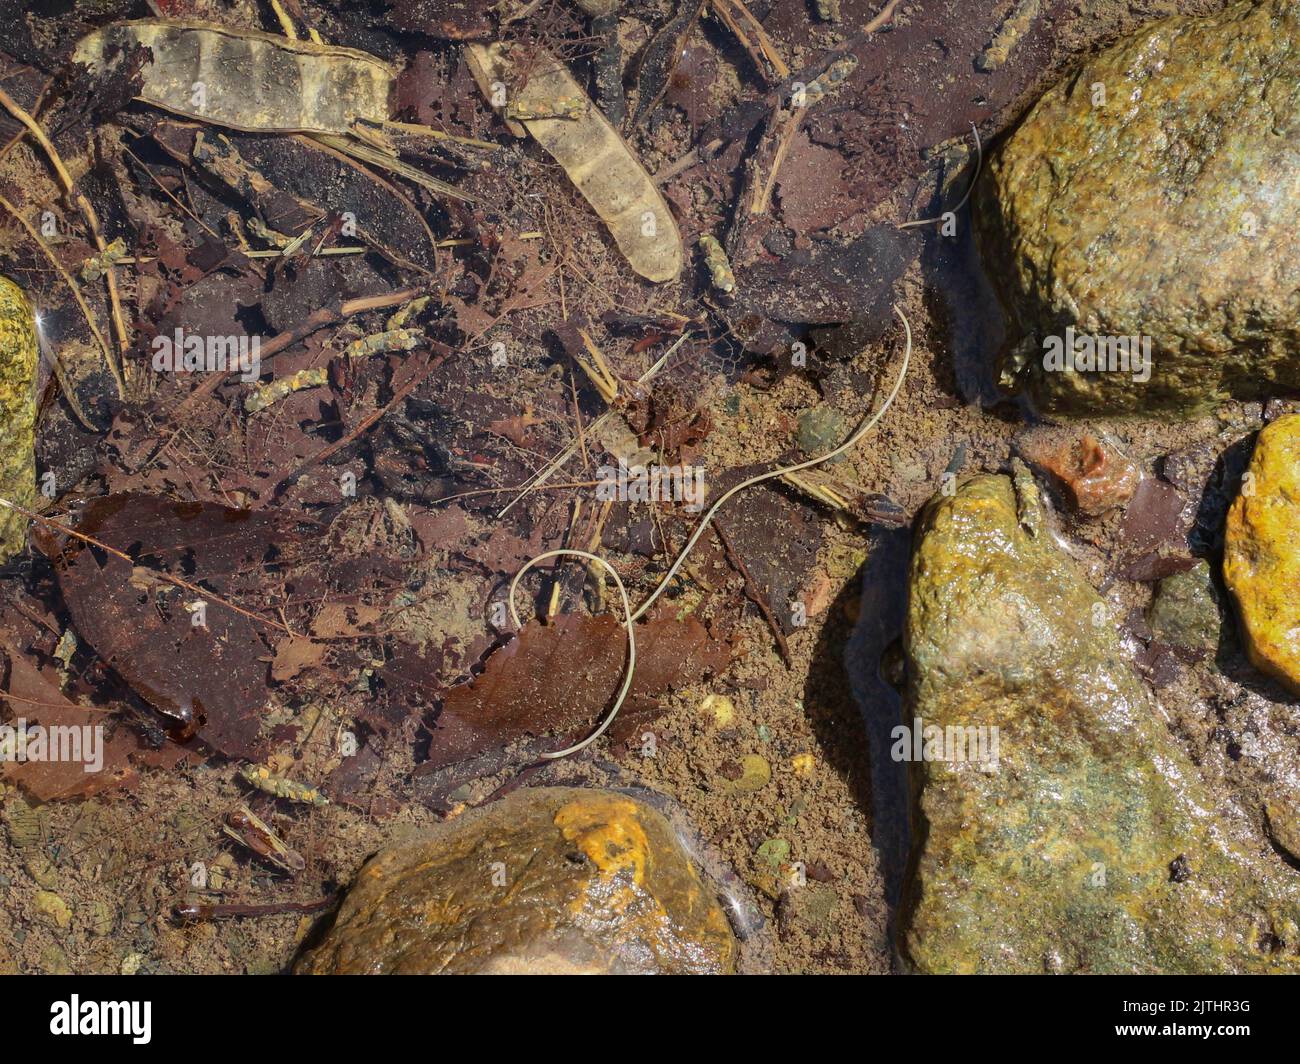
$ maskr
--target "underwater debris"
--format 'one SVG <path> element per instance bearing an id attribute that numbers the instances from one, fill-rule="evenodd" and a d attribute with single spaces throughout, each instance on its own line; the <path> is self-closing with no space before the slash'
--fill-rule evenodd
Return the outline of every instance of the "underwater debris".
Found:
<path id="1" fill-rule="evenodd" d="M 389 99 L 397 72 L 386 63 L 364 52 L 202 22 L 148 19 L 114 24 L 92 32 L 78 43 L 73 59 L 102 74 L 115 50 L 124 54 L 141 45 L 151 49 L 154 59 L 143 66 L 140 100 L 178 114 L 250 132 L 300 132 L 348 135 L 360 118 L 378 124 L 389 118 Z"/>
<path id="2" fill-rule="evenodd" d="M 674 279 L 681 270 L 683 255 L 677 224 L 653 181 L 615 129 L 595 107 L 582 114 L 520 120 L 525 129 L 558 162 L 608 229 L 633 270 L 650 281 L 661 282 Z M 500 44 L 489 46 L 468 45 L 465 54 L 486 97 L 508 119 L 511 106 L 526 114 L 547 114 L 554 110 L 554 101 L 587 98 L 564 64 L 542 50 L 534 51 L 526 85 L 510 84 L 511 68 L 506 48 Z"/>

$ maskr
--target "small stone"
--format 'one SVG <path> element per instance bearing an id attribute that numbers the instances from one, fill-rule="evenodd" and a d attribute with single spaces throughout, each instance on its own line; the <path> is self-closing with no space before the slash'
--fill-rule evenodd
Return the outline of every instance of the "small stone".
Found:
<path id="1" fill-rule="evenodd" d="M 818 885 L 814 886 L 792 887 L 781 894 L 777 906 L 778 923 L 783 935 L 788 935 L 799 928 L 815 935 L 824 935 L 833 929 L 834 921 L 840 902 L 838 892 L 832 887 Z"/>
<path id="2" fill-rule="evenodd" d="M 1089 431 L 1076 434 L 1073 430 L 1044 427 L 1031 430 L 1018 439 L 1019 450 L 1029 463 L 1045 470 L 1065 492 L 1072 507 L 1080 513 L 1096 516 L 1127 503 L 1133 496 L 1141 479 L 1141 470 L 1110 442 L 1100 440 Z"/>
<path id="3" fill-rule="evenodd" d="M 29 853 L 24 860 L 24 868 L 39 887 L 49 890 L 55 890 L 59 884 L 59 875 L 53 864 L 45 854 L 38 851 Z"/>
<path id="4" fill-rule="evenodd" d="M 74 973 L 67 954 L 61 946 L 56 943 L 51 943 L 42 949 L 39 959 L 40 970 L 42 974 L 51 975 L 70 975 Z"/>
<path id="5" fill-rule="evenodd" d="M 1158 639 L 1173 646 L 1201 653 L 1210 653 L 1218 648 L 1220 634 L 1221 616 L 1211 568 L 1205 560 L 1198 560 L 1189 570 L 1166 577 L 1160 582 L 1151 608 L 1149 621 L 1152 634 Z"/>
<path id="6" fill-rule="evenodd" d="M 1247 655 L 1254 666 L 1300 694 L 1300 575 L 1300 415 L 1288 415 L 1277 419 L 1260 432 L 1240 494 L 1229 509 L 1225 535 L 1224 578 L 1237 604 Z"/>
<path id="7" fill-rule="evenodd" d="M 438 826 L 416 841 L 388 846 L 359 872 L 329 933 L 296 967 L 300 974 L 400 973 L 429 974 L 544 972 L 719 974 L 733 972 L 737 947 L 726 916 L 687 855 L 669 821 L 648 805 L 617 792 L 571 788 L 524 789 Z"/>
<path id="8" fill-rule="evenodd" d="M 829 404 L 823 403 L 802 413 L 798 421 L 797 439 L 799 448 L 808 457 L 818 456 L 833 450 L 846 440 L 851 428 L 845 415 Z M 842 455 L 829 464 L 843 460 Z"/>
<path id="9" fill-rule="evenodd" d="M 774 869 L 779 868 L 784 862 L 788 861 L 791 851 L 790 843 L 786 840 L 778 838 L 770 838 L 761 843 L 755 852 L 755 856 L 761 861 L 769 865 Z"/>
<path id="10" fill-rule="evenodd" d="M 812 774 L 815 764 L 815 758 L 813 754 L 805 752 L 793 756 L 791 759 L 791 766 L 796 775 L 807 777 Z"/>
<path id="11" fill-rule="evenodd" d="M 135 952 L 130 952 L 122 959 L 119 969 L 120 974 L 126 976 L 132 976 L 137 974 L 144 962 L 144 957 L 141 953 Z"/>
<path id="12" fill-rule="evenodd" d="M 735 721 L 735 706 L 731 699 L 724 695 L 710 694 L 703 699 L 699 706 L 700 712 L 712 720 L 713 724 L 720 729 L 728 727 Z"/>
<path id="13" fill-rule="evenodd" d="M 37 914 L 47 923 L 61 930 L 66 929 L 70 926 L 72 915 L 72 910 L 61 896 L 51 891 L 40 890 L 35 893 L 34 903 Z"/>
<path id="14" fill-rule="evenodd" d="M 756 792 L 766 786 L 771 778 L 771 767 L 767 760 L 760 755 L 750 754 L 742 758 L 739 764 L 740 773 L 738 777 L 732 780 L 724 780 L 720 788 L 725 793 L 734 795 Z"/>

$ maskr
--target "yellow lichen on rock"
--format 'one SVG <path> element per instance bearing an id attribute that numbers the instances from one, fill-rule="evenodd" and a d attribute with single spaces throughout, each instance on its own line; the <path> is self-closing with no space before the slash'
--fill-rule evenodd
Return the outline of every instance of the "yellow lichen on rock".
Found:
<path id="1" fill-rule="evenodd" d="M 34 442 L 37 407 L 35 399 L 38 347 L 34 309 L 19 286 L 7 278 L 0 276 L 0 497 L 24 507 L 32 507 L 36 496 Z M 0 510 L 0 564 L 22 549 L 26 541 L 27 519 L 14 510 Z"/>
<path id="2" fill-rule="evenodd" d="M 1229 511 L 1225 539 L 1224 577 L 1237 603 L 1247 653 L 1253 665 L 1279 680 L 1294 692 L 1300 693 L 1300 415 L 1288 415 L 1273 422 L 1261 432 L 1242 489 Z"/>
<path id="3" fill-rule="evenodd" d="M 631 872 L 633 881 L 638 887 L 644 883 L 649 844 L 644 830 L 637 819 L 637 806 L 631 800 L 602 795 L 594 795 L 566 804 L 556 813 L 554 822 L 568 841 L 576 842 L 588 859 L 606 876 L 614 876 L 626 870 Z"/>

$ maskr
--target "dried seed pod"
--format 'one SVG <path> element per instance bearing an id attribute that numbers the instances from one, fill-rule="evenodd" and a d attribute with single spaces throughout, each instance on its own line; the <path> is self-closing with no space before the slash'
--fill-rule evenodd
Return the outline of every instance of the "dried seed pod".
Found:
<path id="1" fill-rule="evenodd" d="M 330 801 L 315 788 L 285 777 L 273 775 L 269 769 L 264 766 L 244 766 L 239 771 L 240 778 L 254 788 L 276 797 L 311 805 L 327 805 Z"/>
<path id="2" fill-rule="evenodd" d="M 736 285 L 735 277 L 723 247 L 712 234 L 704 234 L 699 239 L 699 244 L 706 266 L 710 273 L 711 281 L 714 287 L 721 292 L 727 294 L 734 292 Z"/>
<path id="3" fill-rule="evenodd" d="M 609 230 L 619 248 L 637 273 L 651 281 L 671 281 L 681 270 L 683 255 L 678 228 L 662 196 L 630 149 L 598 109 L 588 106 L 586 113 L 569 116 L 517 120 L 561 166 Z M 532 51 L 526 84 L 510 84 L 510 66 L 500 44 L 491 46 L 468 45 L 467 59 L 489 101 L 505 114 L 512 105 L 522 113 L 552 114 L 556 100 L 587 99 L 583 91 L 561 62 L 542 50 Z"/>
<path id="4" fill-rule="evenodd" d="M 222 830 L 225 834 L 248 848 L 265 860 L 289 873 L 301 872 L 306 866 L 305 859 L 297 852 L 288 847 L 270 827 L 246 806 L 241 806 L 228 814 Z"/>
<path id="5" fill-rule="evenodd" d="M 106 73 L 115 54 L 128 54 L 139 45 L 150 49 L 154 58 L 143 66 L 143 83 L 139 98 L 150 104 L 189 117 L 252 132 L 348 133 L 359 118 L 379 124 L 389 117 L 389 98 L 397 71 L 375 57 L 357 50 L 288 39 L 259 31 L 239 30 L 202 22 L 146 19 L 109 25 L 81 39 L 72 57 L 98 74 Z"/>
<path id="6" fill-rule="evenodd" d="M 0 497 L 29 509 L 34 508 L 36 495 L 34 443 L 37 414 L 36 387 L 39 347 L 34 309 L 20 287 L 8 278 L 0 277 Z M 23 548 L 26 542 L 27 519 L 15 511 L 3 508 L 0 512 L 0 564 Z"/>

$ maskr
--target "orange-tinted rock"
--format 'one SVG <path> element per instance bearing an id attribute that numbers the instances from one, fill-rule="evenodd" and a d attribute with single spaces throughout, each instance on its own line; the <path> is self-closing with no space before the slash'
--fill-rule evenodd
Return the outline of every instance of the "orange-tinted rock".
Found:
<path id="1" fill-rule="evenodd" d="M 1086 431 L 1081 433 L 1071 429 L 1041 428 L 1026 432 L 1019 440 L 1019 448 L 1026 460 L 1051 474 L 1065 491 L 1074 508 L 1083 514 L 1098 515 L 1128 502 L 1133 496 L 1141 479 L 1141 473 L 1136 465 L 1111 444 Z"/>

